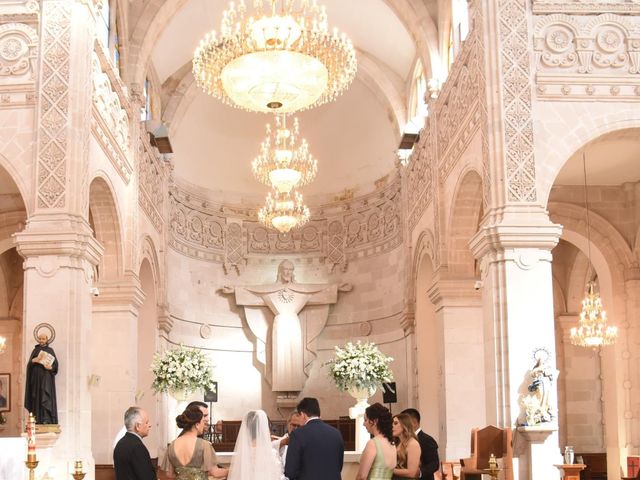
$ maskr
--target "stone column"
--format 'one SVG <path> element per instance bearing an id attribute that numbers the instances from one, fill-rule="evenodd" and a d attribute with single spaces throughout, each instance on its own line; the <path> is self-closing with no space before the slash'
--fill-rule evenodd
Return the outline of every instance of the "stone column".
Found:
<path id="1" fill-rule="evenodd" d="M 100 295 L 93 298 L 93 323 L 92 334 L 94 338 L 100 338 L 100 342 L 94 342 L 91 373 L 93 380 L 91 387 L 93 419 L 92 428 L 94 441 L 92 446 L 95 459 L 97 464 L 112 464 L 112 443 L 117 433 L 123 426 L 123 415 L 128 407 L 137 404 L 142 395 L 149 395 L 149 392 L 138 392 L 137 372 L 139 339 L 138 332 L 138 312 L 145 298 L 136 276 L 123 281 L 115 283 L 98 283 Z M 154 444 L 150 450 L 153 458 L 158 445 Z M 155 340 L 150 338 L 143 340 L 155 345 Z"/>
<path id="2" fill-rule="evenodd" d="M 91 287 L 93 266 L 97 264 L 102 253 L 102 248 L 94 238 L 87 224 L 80 222 L 63 230 L 50 227 L 37 232 L 34 225 L 29 225 L 25 231 L 16 234 L 17 250 L 25 258 L 24 301 L 24 325 L 25 352 L 23 365 L 26 365 L 35 342 L 33 334 L 35 326 L 43 322 L 49 323 L 55 330 L 56 336 L 52 346 L 60 363 L 56 381 L 58 416 L 61 433 L 50 449 L 43 449 L 43 444 L 39 440 L 38 453 L 40 475 L 48 472 L 51 478 L 64 478 L 76 459 L 82 460 L 88 478 L 93 478 L 93 464 L 91 433 L 91 400 L 88 381 L 91 370 Z"/>
<path id="3" fill-rule="evenodd" d="M 444 431 L 440 433 L 440 458 L 464 458 L 469 456 L 469 436 L 472 428 L 486 425 L 485 405 L 484 352 L 481 292 L 474 289 L 475 279 L 455 279 L 438 279 L 427 293 L 436 310 L 436 320 L 441 336 L 443 373 L 442 371 L 444 397 L 440 401 L 444 419 Z M 426 432 L 432 434 L 436 432 Z"/>
<path id="4" fill-rule="evenodd" d="M 472 251 L 481 262 L 485 352 L 487 423 L 515 428 L 521 413 L 520 401 L 530 381 L 528 373 L 534 365 L 533 352 L 538 349 L 545 349 L 549 355 L 549 363 L 553 368 L 556 361 L 551 263 L 551 250 L 560 239 L 561 227 L 551 223 L 544 212 L 526 216 L 527 223 L 516 223 L 513 217 L 498 224 L 483 226 L 470 243 Z M 530 467 L 536 465 L 536 478 L 559 479 L 559 472 L 553 465 L 561 462 L 556 423 L 547 425 L 550 431 L 543 439 L 537 437 L 535 449 L 523 444 L 525 439 L 516 439 L 520 447 L 514 453 L 514 480 L 534 479 Z M 550 399 L 557 412 L 556 383 Z"/>
<path id="5" fill-rule="evenodd" d="M 91 298 L 90 289 L 94 268 L 103 252 L 88 223 L 89 179 L 88 173 L 92 99 L 91 55 L 94 43 L 95 19 L 90 2 L 81 0 L 41 0 L 37 101 L 33 174 L 35 185 L 34 195 L 28 203 L 30 207 L 26 229 L 15 235 L 17 250 L 24 258 L 24 365 L 34 345 L 33 328 L 42 321 L 51 324 L 57 333 L 53 346 L 60 364 L 56 380 L 59 422 L 62 432 L 49 449 L 38 448 L 38 476 L 48 473 L 51 478 L 66 478 L 76 460 L 82 460 L 87 480 L 94 478 L 91 438 L 91 402 L 88 381 L 91 365 Z"/>

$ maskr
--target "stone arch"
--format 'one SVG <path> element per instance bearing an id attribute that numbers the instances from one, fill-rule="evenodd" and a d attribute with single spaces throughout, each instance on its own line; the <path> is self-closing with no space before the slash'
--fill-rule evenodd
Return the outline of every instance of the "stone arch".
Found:
<path id="1" fill-rule="evenodd" d="M 139 259 L 137 271 L 142 267 L 142 263 L 146 260 L 148 261 L 153 277 L 155 283 L 158 288 L 160 284 L 161 272 L 160 263 L 158 259 L 158 254 L 152 238 L 148 235 L 145 235 L 140 242 L 140 252 L 138 257 Z"/>
<path id="2" fill-rule="evenodd" d="M 112 281 L 122 277 L 124 270 L 124 258 L 121 223 L 117 205 L 114 199 L 113 190 L 106 177 L 98 176 L 90 181 L 89 194 L 89 218 L 95 237 L 104 247 L 104 253 L 98 265 L 98 280 L 103 281 Z"/>
<path id="3" fill-rule="evenodd" d="M 469 247 L 469 242 L 478 230 L 482 214 L 483 202 L 483 185 L 481 176 L 475 169 L 471 168 L 461 174 L 452 198 L 448 240 L 447 245 L 447 261 L 450 273 L 461 274 L 467 277 L 475 277 L 475 259 Z"/>
<path id="4" fill-rule="evenodd" d="M 575 153 L 592 141 L 606 134 L 625 129 L 640 128 L 640 115 L 636 108 L 626 110 L 622 109 L 601 111 L 589 110 L 588 115 L 580 115 L 576 112 L 575 122 L 564 124 L 570 129 L 562 130 L 562 141 L 560 141 L 556 133 L 548 136 L 538 135 L 537 138 L 542 138 L 539 158 L 544 158 L 544 166 L 538 161 L 536 167 L 538 180 L 538 190 L 542 201 L 546 204 L 549 200 L 549 196 L 558 174 L 565 164 Z"/>

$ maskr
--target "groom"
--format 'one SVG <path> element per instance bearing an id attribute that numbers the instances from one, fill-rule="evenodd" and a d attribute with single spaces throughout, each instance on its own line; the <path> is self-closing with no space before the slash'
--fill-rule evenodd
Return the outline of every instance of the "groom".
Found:
<path id="1" fill-rule="evenodd" d="M 338 430 L 324 423 L 320 418 L 320 408 L 317 398 L 304 397 L 297 406 L 297 411 L 300 415 L 302 427 L 296 429 L 291 433 L 286 458 L 284 475 L 290 480 L 341 480 L 341 472 L 344 456 L 344 445 L 342 437 Z"/>

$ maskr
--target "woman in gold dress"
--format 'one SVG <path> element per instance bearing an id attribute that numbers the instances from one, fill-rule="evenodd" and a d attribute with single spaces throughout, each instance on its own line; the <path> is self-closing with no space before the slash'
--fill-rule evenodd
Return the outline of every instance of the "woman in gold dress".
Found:
<path id="1" fill-rule="evenodd" d="M 168 478 L 180 480 L 207 480 L 209 476 L 222 479 L 227 477 L 228 470 L 217 466 L 216 454 L 210 443 L 198 437 L 204 433 L 205 423 L 204 415 L 198 406 L 193 406 L 188 408 L 181 414 L 176 417 L 177 426 L 183 430 L 179 437 L 169 445 L 162 467 Z"/>

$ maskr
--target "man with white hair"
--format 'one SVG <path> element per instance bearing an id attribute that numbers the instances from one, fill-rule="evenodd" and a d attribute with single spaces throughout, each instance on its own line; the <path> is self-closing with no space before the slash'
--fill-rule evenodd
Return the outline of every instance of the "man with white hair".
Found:
<path id="1" fill-rule="evenodd" d="M 148 415 L 144 410 L 139 407 L 133 406 L 128 408 L 124 415 L 124 423 L 127 430 L 126 434 L 119 440 L 115 447 L 113 456 L 116 480 L 157 480 L 156 473 L 152 464 L 149 452 L 141 440 L 148 435 L 151 427 Z"/>

